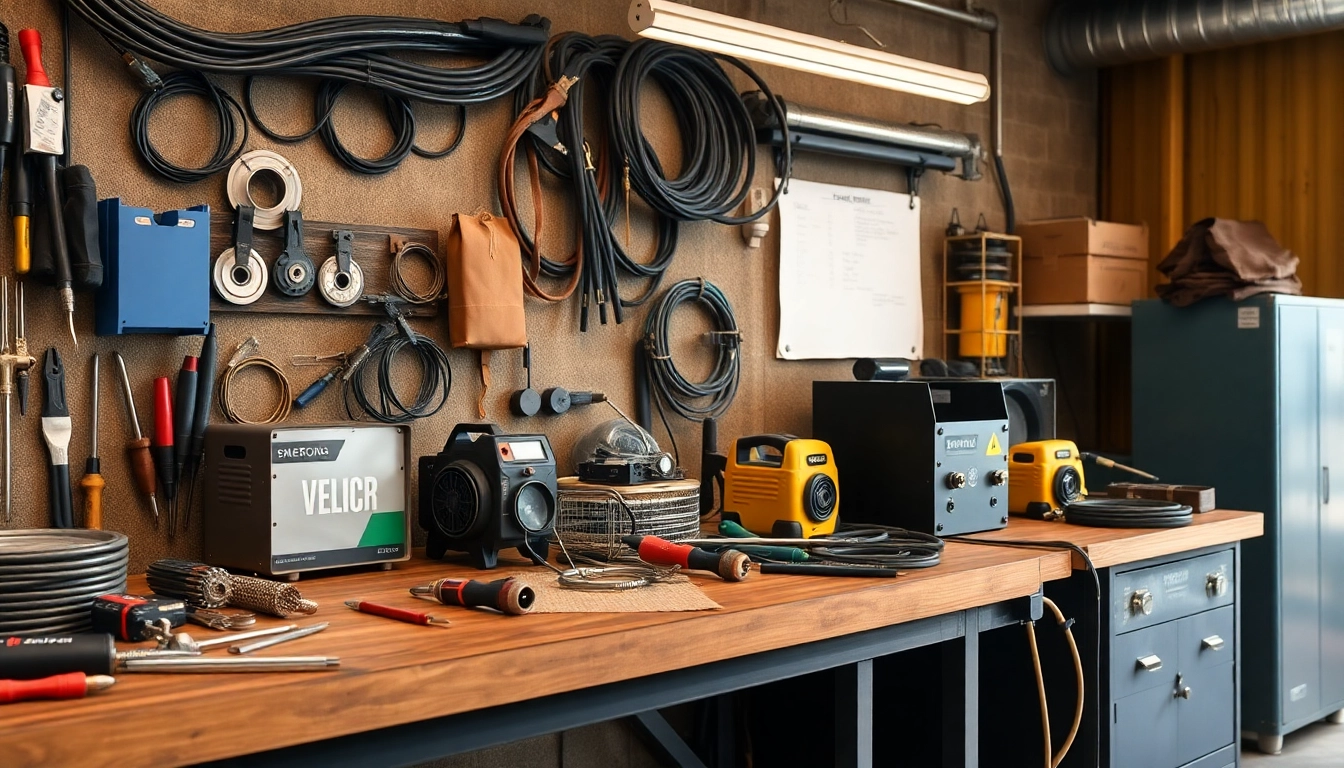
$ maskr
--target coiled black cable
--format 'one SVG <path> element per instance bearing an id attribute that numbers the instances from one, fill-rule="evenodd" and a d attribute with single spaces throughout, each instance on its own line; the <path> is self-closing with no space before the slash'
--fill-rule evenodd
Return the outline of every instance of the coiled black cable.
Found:
<path id="1" fill-rule="evenodd" d="M 660 411 L 666 406 L 682 417 L 697 422 L 721 416 L 731 404 L 738 388 L 740 376 L 740 333 L 729 301 L 719 288 L 701 278 L 679 281 L 668 288 L 649 309 L 644 331 L 644 342 L 648 360 L 646 370 L 649 383 Z M 695 302 L 708 312 L 712 321 L 717 350 L 717 357 L 711 374 L 702 382 L 690 382 L 678 369 L 671 355 L 670 338 L 672 315 L 677 308 L 688 302 Z"/>
<path id="2" fill-rule="evenodd" d="M 835 530 L 834 539 L 863 539 L 863 542 L 839 542 L 831 546 L 814 547 L 809 550 L 813 558 L 835 563 L 878 566 L 903 569 L 932 568 L 940 563 L 944 544 L 937 536 L 890 526 L 862 524 L 842 524 Z"/>
<path id="3" fill-rule="evenodd" d="M 1191 506 L 1166 501 L 1146 499 L 1086 499 L 1064 505 L 1064 521 L 1073 524 L 1096 527 L 1141 528 L 1169 528 L 1186 526 L 1194 520 Z"/>
<path id="4" fill-rule="evenodd" d="M 436 414 L 443 408 L 451 391 L 452 373 L 446 352 L 428 336 L 412 331 L 410 338 L 400 333 L 390 334 L 370 345 L 368 354 L 353 371 L 344 388 L 346 413 L 352 419 L 358 418 L 351 401 L 363 412 L 379 422 L 390 424 L 401 424 Z M 393 384 L 392 369 L 394 360 L 400 352 L 408 349 L 414 353 L 420 368 L 420 379 L 414 400 L 408 404 L 397 393 Z"/>
<path id="5" fill-rule="evenodd" d="M 549 33 L 549 20 L 532 14 L 518 24 L 487 18 L 450 22 L 428 19 L 366 15 L 323 18 L 271 29 L 237 33 L 214 32 L 193 27 L 168 16 L 137 0 L 64 0 L 72 10 L 109 42 L 142 56 L 176 68 L 242 76 L 264 74 L 307 76 L 370 85 L 405 98 L 436 103 L 462 104 L 479 103 L 506 95 L 525 82 L 537 65 Z M 483 63 L 454 67 L 433 66 L 393 57 L 391 52 L 416 52 L 466 57 Z"/>
<path id="6" fill-rule="evenodd" d="M 131 137 L 138 155 L 158 174 L 177 183 L 193 183 L 227 170 L 241 154 L 248 140 L 249 131 L 246 113 L 234 98 L 213 83 L 202 72 L 183 70 L 162 76 L 163 88 L 143 92 L 133 109 L 130 122 Z M 189 168 L 178 165 L 165 158 L 154 144 L 150 134 L 150 122 L 155 109 L 171 98 L 189 95 L 199 96 L 212 106 L 216 118 L 217 142 L 215 150 L 207 163 L 199 168 Z"/>
<path id="7" fill-rule="evenodd" d="M 319 84 L 314 97 L 314 124 L 299 134 L 283 134 L 273 129 L 259 117 L 254 98 L 254 82 L 258 76 L 248 76 L 244 82 L 242 102 L 247 115 L 261 133 L 275 141 L 283 143 L 298 143 L 319 134 L 333 156 L 353 171 L 367 175 L 380 175 L 392 171 L 411 154 L 430 159 L 444 158 L 458 148 L 465 134 L 467 117 L 465 105 L 455 104 L 458 115 L 458 127 L 452 141 L 445 149 L 427 150 L 416 144 L 416 118 L 411 100 L 385 92 L 382 93 L 385 112 L 394 138 L 391 148 L 380 158 L 364 158 L 348 150 L 337 135 L 332 117 L 340 95 L 349 83 L 336 80 L 324 80 Z"/>
<path id="8" fill-rule="evenodd" d="M 792 156 L 784 107 L 762 79 L 748 65 L 732 57 L 718 56 L 655 40 L 642 39 L 631 44 L 618 65 L 612 86 L 609 111 L 612 135 L 621 157 L 629 167 L 631 183 L 642 199 L 660 213 L 678 220 L 709 220 L 732 225 L 753 222 L 774 208 L 791 174 Z M 718 61 L 726 62 L 746 75 L 765 94 L 785 135 L 778 165 L 779 179 L 770 200 L 761 209 L 742 215 L 733 215 L 747 196 L 755 174 L 756 162 L 755 128 L 744 102 Z M 641 128 L 641 100 L 646 79 L 653 79 L 667 96 L 677 120 L 682 145 L 681 174 L 668 180 L 660 160 Z"/>

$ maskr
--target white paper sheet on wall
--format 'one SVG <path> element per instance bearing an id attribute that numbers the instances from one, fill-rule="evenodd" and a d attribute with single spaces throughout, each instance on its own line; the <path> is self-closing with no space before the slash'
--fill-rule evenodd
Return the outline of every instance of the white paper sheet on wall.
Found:
<path id="1" fill-rule="evenodd" d="M 780 202 L 780 329 L 776 357 L 789 360 L 858 357 L 922 357 L 923 325 L 919 238 L 919 199 L 903 194 L 818 183 L 793 179 Z"/>

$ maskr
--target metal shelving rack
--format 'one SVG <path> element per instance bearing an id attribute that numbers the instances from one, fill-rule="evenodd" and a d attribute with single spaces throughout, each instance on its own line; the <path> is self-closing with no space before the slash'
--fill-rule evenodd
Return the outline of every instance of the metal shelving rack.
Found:
<path id="1" fill-rule="evenodd" d="M 964 334 L 980 333 L 989 338 L 1005 337 L 1005 371 L 990 371 L 989 362 L 1000 358 L 983 354 L 989 344 L 982 344 L 979 358 L 979 373 L 982 378 L 1005 376 L 1023 377 L 1022 316 L 1018 310 L 1021 293 L 1022 242 L 1020 237 L 984 231 L 969 234 L 949 236 L 945 238 L 942 274 L 944 310 L 942 314 L 944 359 L 978 359 L 962 357 L 952 343 Z M 976 243 L 980 256 L 979 279 L 971 280 L 950 279 L 955 273 L 952 256 L 954 249 L 965 253 L 971 249 L 955 249 L 957 243 Z M 980 329 L 966 330 L 960 327 L 962 318 L 961 308 L 963 289 L 979 286 L 981 312 Z M 990 279 L 990 242 L 1002 241 L 1009 253 L 1007 279 Z M 1002 292 L 1006 295 L 1003 311 L 1007 320 L 1007 328 L 1001 330 L 984 322 L 984 309 L 992 295 Z M 954 315 L 957 319 L 957 327 L 951 327 Z"/>

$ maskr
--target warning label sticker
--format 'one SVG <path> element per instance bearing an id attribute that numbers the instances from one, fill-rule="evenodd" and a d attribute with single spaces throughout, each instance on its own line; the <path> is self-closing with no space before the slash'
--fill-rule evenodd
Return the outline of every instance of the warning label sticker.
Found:
<path id="1" fill-rule="evenodd" d="M 1002 448 L 997 435 L 992 433 L 989 439 L 985 455 L 990 456 L 998 455 L 1002 454 Z"/>

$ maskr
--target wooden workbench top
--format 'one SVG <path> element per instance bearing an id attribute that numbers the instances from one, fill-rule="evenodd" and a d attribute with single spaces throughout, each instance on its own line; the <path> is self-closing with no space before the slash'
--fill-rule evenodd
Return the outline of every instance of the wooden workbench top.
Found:
<path id="1" fill-rule="evenodd" d="M 393 570 L 306 578 L 298 584 L 304 595 L 320 602 L 319 614 L 296 623 L 331 622 L 327 631 L 263 652 L 267 655 L 339 655 L 341 667 L 331 672 L 182 675 L 123 674 L 107 693 L 76 701 L 23 703 L 5 706 L 0 734 L 0 764 L 5 767 L 65 765 L 178 765 L 239 755 L 529 699 L 863 631 L 1030 595 L 1042 585 L 1044 569 L 1053 574 L 1068 570 L 1068 554 L 951 543 L 940 566 L 887 579 L 828 578 L 755 574 L 736 585 L 698 574 L 692 577 L 724 610 L 701 612 L 620 614 L 536 614 L 518 617 L 447 607 L 432 607 L 454 621 L 449 628 L 419 627 L 356 613 L 341 605 L 345 599 L 361 598 L 423 610 L 434 604 L 410 598 L 407 588 L 444 576 L 489 578 L 464 566 L 415 559 Z M 129 591 L 145 592 L 143 577 L 132 577 Z M 196 637 L 210 637 L 210 629 L 191 627 Z M 554 577 L 537 568 L 536 580 Z"/>
<path id="2" fill-rule="evenodd" d="M 1214 510 L 1206 513 L 1195 514 L 1190 525 L 1178 528 L 1156 529 L 1152 528 L 1134 529 L 1100 528 L 1013 517 L 1005 530 L 974 534 L 971 538 L 1019 541 L 1065 541 L 1083 548 L 1097 569 L 1258 537 L 1263 534 L 1263 517 L 1262 513 L 1225 510 Z M 1067 576 L 1057 576 L 1043 565 L 1046 581 Z M 1086 566 L 1075 556 L 1073 567 L 1081 570 Z"/>

